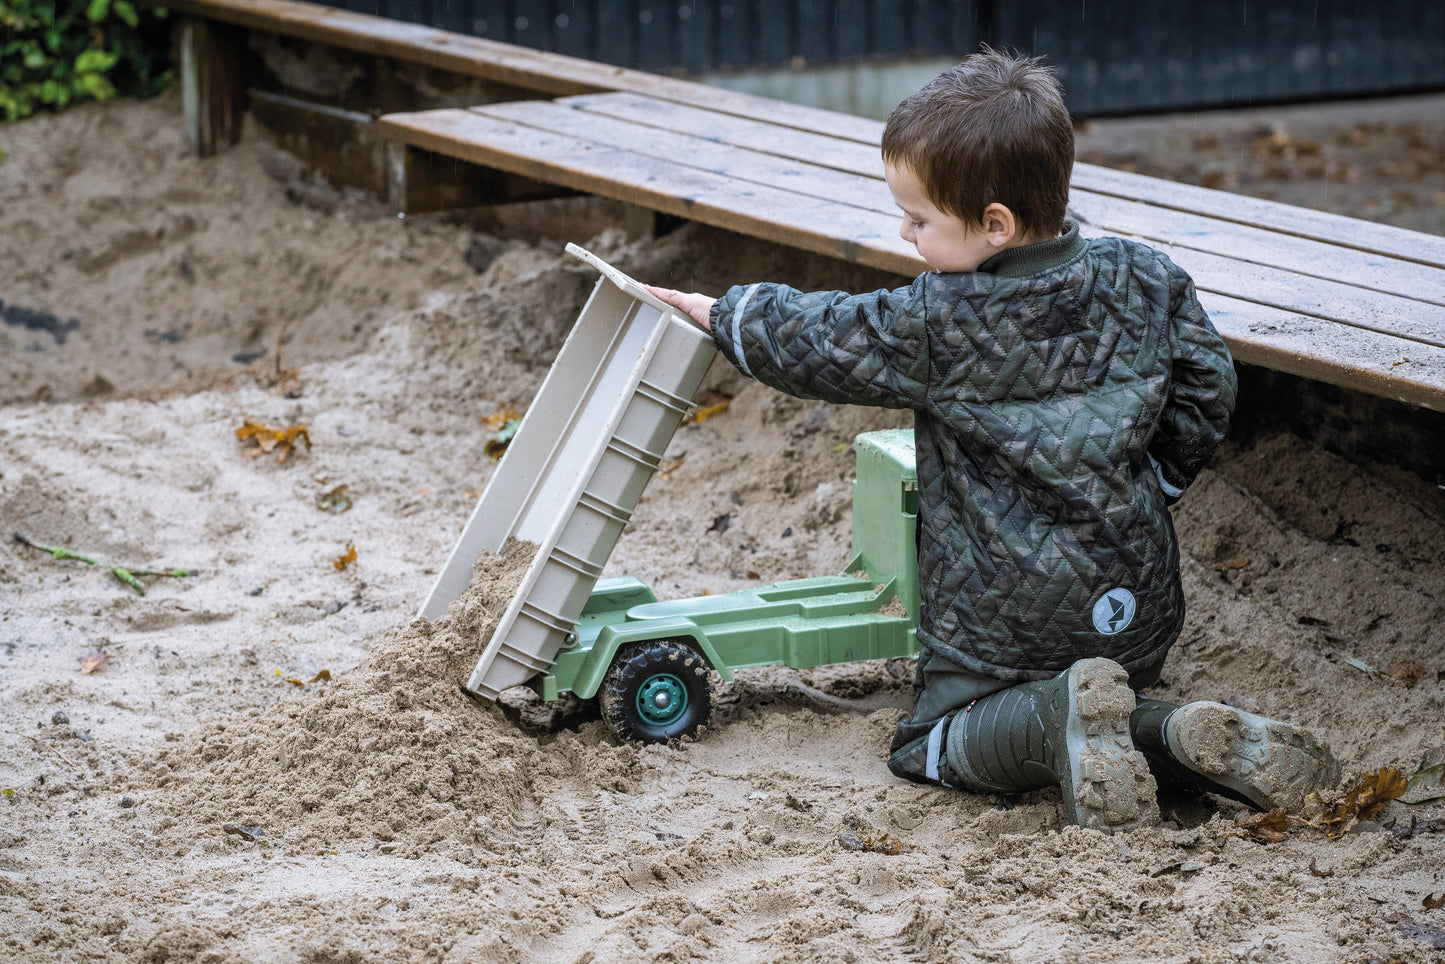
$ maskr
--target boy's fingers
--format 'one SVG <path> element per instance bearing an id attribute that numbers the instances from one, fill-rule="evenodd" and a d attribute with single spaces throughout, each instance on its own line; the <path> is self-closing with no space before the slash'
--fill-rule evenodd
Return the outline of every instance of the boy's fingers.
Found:
<path id="1" fill-rule="evenodd" d="M 687 314 L 702 327 L 706 329 L 710 329 L 709 316 L 714 299 L 699 293 L 685 293 L 672 289 L 643 284 L 642 287 L 654 296 Z"/>

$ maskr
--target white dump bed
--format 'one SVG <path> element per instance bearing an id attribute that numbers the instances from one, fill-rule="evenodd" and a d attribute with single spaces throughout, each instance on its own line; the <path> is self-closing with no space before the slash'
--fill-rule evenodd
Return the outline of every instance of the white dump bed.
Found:
<path id="1" fill-rule="evenodd" d="M 470 691 L 493 700 L 503 689 L 524 683 L 551 667 L 559 648 L 571 642 L 576 621 L 617 540 L 688 409 L 716 351 L 710 335 L 691 320 L 649 294 L 639 284 L 585 250 L 570 244 L 567 250 L 603 272 L 419 613 L 435 619 L 468 587 L 474 564 L 483 550 L 499 552 L 510 537 L 537 545 L 537 552 L 466 685 Z"/>

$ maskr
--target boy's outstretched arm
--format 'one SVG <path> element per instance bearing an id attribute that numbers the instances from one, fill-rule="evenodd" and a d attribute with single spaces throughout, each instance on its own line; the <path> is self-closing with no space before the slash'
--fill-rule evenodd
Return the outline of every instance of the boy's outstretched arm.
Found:
<path id="1" fill-rule="evenodd" d="M 643 285 L 646 290 L 661 300 L 687 314 L 706 330 L 711 330 L 710 323 L 711 309 L 716 299 L 697 293 L 685 293 L 672 289 Z"/>

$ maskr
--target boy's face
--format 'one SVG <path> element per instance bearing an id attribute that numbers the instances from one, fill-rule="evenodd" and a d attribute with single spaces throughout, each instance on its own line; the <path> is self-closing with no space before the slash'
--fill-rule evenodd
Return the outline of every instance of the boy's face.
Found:
<path id="1" fill-rule="evenodd" d="M 908 165 L 885 164 L 885 177 L 894 201 L 903 212 L 900 236 L 915 246 L 920 257 L 939 272 L 973 272 L 985 261 L 1003 248 L 986 227 L 969 225 L 960 218 L 938 209 L 928 197 L 920 180 Z"/>

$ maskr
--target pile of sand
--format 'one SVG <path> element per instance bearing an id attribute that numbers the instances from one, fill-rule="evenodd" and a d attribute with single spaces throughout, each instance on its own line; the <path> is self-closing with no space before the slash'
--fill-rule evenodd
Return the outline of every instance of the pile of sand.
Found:
<path id="1" fill-rule="evenodd" d="M 1163 825 L 1111 838 L 1065 826 L 1056 790 L 996 798 L 904 784 L 885 771 L 883 753 L 910 696 L 907 666 L 865 662 L 810 671 L 750 669 L 717 690 L 713 724 L 695 743 L 624 746 L 585 711 L 545 729 L 460 691 L 516 582 L 518 555 L 484 559 L 467 594 L 434 623 L 412 617 L 492 471 L 483 416 L 527 406 L 595 278 L 558 243 L 576 239 L 639 279 L 708 291 L 756 277 L 863 291 L 899 280 L 693 226 L 654 240 L 609 230 L 560 239 L 494 234 L 446 215 L 399 220 L 364 200 L 321 188 L 254 136 L 210 162 L 190 158 L 181 140 L 178 99 L 91 107 L 0 129 L 0 261 L 0 515 L 7 530 L 129 564 L 191 567 L 195 576 L 151 579 L 140 597 L 99 569 L 10 542 L 0 545 L 0 700 L 0 947 L 14 961 L 939 960 L 1221 961 L 1434 960 L 1442 931 L 1441 802 L 1395 803 L 1339 841 L 1303 824 L 1269 845 L 1241 830 L 1227 801 L 1165 792 Z M 1190 617 L 1155 695 L 1171 699 L 1221 698 L 1320 729 L 1352 778 L 1385 765 L 1409 775 L 1443 763 L 1445 515 L 1436 486 L 1385 466 L 1351 463 L 1285 433 L 1230 443 L 1176 510 Z M 838 571 L 847 560 L 854 434 L 908 423 L 901 413 L 822 405 L 776 395 L 718 364 L 704 389 L 733 399 L 726 413 L 680 430 L 607 569 L 646 580 L 665 599 Z M 234 431 L 244 420 L 307 425 L 313 445 L 286 458 L 252 458 Z M 595 209 L 549 208 L 550 220 L 594 224 Z"/>

